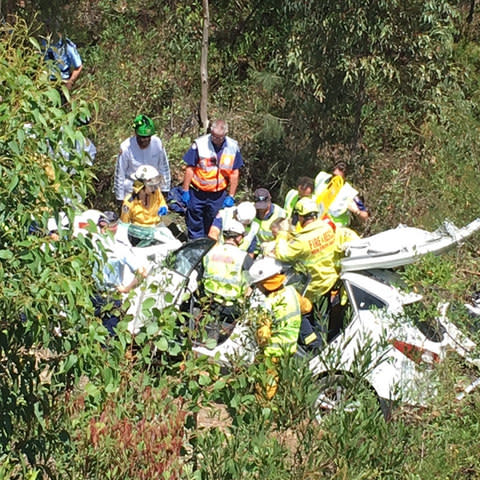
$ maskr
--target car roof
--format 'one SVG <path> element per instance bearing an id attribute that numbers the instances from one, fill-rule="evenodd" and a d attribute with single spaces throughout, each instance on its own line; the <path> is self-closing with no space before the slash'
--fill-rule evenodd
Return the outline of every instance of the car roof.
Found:
<path id="1" fill-rule="evenodd" d="M 375 268 L 386 269 L 393 268 L 413 263 L 423 256 L 429 253 L 438 254 L 445 252 L 480 229 L 480 217 L 462 228 L 458 228 L 452 223 L 446 220 L 435 232 L 429 232 L 418 228 L 401 225 L 397 227 L 372 236 L 356 240 L 348 244 L 345 252 L 345 256 L 341 261 L 341 272 L 370 270 Z"/>

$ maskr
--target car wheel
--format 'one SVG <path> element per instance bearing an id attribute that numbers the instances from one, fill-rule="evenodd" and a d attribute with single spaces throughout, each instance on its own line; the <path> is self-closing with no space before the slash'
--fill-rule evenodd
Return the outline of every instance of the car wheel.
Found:
<path id="1" fill-rule="evenodd" d="M 381 412 L 384 419 L 390 418 L 391 403 L 383 399 L 379 399 L 376 394 L 365 381 L 359 381 L 346 374 L 340 373 L 336 373 L 322 377 L 318 379 L 319 392 L 315 404 L 316 417 L 318 421 L 322 421 L 326 415 L 336 411 L 340 411 L 350 413 L 354 413 L 363 408 L 371 408 L 376 409 Z"/>

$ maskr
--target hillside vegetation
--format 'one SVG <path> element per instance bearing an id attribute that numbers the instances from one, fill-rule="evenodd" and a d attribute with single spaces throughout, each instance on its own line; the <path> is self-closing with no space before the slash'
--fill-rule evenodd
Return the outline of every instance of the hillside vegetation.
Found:
<path id="1" fill-rule="evenodd" d="M 140 112 L 153 117 L 177 177 L 182 179 L 182 156 L 200 131 L 199 113 L 202 1 L 82 0 L 0 2 L 4 19 L 0 31 L 0 479 L 72 478 L 269 479 L 480 479 L 480 392 L 475 391 L 462 402 L 455 401 L 454 380 L 465 374 L 455 357 L 440 366 L 439 394 L 427 408 L 397 407 L 387 423 L 367 391 L 356 412 L 339 411 L 318 423 L 314 406 L 319 387 L 304 364 L 293 358 L 282 363 L 278 393 L 271 402 L 260 401 L 255 387 L 266 380 L 263 365 L 239 366 L 229 372 L 190 354 L 190 338 L 180 345 L 156 325 L 138 334 L 134 346 L 125 328 L 112 340 L 93 314 L 92 244 L 87 238 L 67 239 L 65 231 L 53 249 L 44 236 L 28 234 L 33 214 L 43 232 L 48 218 L 63 209 L 71 218 L 78 202 L 97 209 L 116 209 L 111 183 L 120 142 L 132 134 L 131 123 Z M 316 0 L 217 0 L 210 3 L 209 83 L 208 118 L 224 117 L 229 123 L 231 136 L 240 142 L 245 161 L 238 199 L 248 198 L 259 185 L 269 188 L 279 204 L 299 176 L 329 169 L 339 159 L 349 163 L 351 182 L 362 192 L 373 216 L 366 225 L 357 225 L 360 234 L 372 234 L 402 223 L 433 230 L 447 217 L 460 227 L 480 215 L 478 196 L 480 180 L 480 12 L 475 1 L 394 0 L 323 2 Z M 478 341 L 477 326 L 461 306 L 480 285 L 478 265 L 479 235 L 451 254 L 412 266 L 402 273 L 412 289 L 424 291 L 430 305 L 450 300 L 454 322 Z M 81 76 L 66 106 L 42 62 L 39 40 L 51 27 L 53 17 L 58 18 L 66 34 L 77 44 L 85 65 Z M 99 149 L 92 169 L 74 147 L 87 134 Z M 169 309 L 157 313 L 159 324 L 182 330 L 188 319 Z M 78 128 L 78 116 L 91 116 L 90 126 Z M 358 365 L 358 387 L 368 365 Z M 65 208 L 65 197 L 74 200 Z"/>

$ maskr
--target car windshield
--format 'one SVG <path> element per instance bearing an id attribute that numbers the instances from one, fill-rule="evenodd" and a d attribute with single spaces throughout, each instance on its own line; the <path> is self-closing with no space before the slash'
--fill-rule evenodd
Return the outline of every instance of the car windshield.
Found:
<path id="1" fill-rule="evenodd" d="M 171 253 L 167 258 L 165 263 L 168 268 L 186 277 L 188 277 L 191 273 L 198 265 L 202 260 L 203 257 L 215 243 L 215 241 L 209 238 L 200 238 L 192 241 L 184 245 L 174 252 Z"/>

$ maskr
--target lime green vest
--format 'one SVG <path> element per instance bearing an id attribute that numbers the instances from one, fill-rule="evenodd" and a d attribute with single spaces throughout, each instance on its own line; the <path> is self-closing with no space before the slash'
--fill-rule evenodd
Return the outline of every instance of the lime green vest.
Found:
<path id="1" fill-rule="evenodd" d="M 287 215 L 287 218 L 291 218 L 294 210 L 295 206 L 299 199 L 299 194 L 298 190 L 294 189 L 292 189 L 287 192 L 285 199 L 284 209 Z"/>
<path id="2" fill-rule="evenodd" d="M 293 286 L 288 286 L 269 295 L 266 300 L 267 306 L 271 308 L 273 314 L 272 327 L 272 334 L 270 339 L 270 343 L 265 349 L 265 355 L 272 356 L 280 356 L 286 351 L 292 354 L 297 350 L 297 342 L 301 324 L 301 314 L 300 305 L 297 292 Z"/>
<path id="3" fill-rule="evenodd" d="M 205 291 L 213 295 L 214 299 L 220 303 L 231 304 L 243 297 L 246 289 L 247 285 L 242 269 L 243 263 L 247 254 L 234 245 L 228 244 L 216 244 L 208 253 L 204 258 L 204 278 L 203 282 Z"/>
<path id="4" fill-rule="evenodd" d="M 271 224 L 278 218 L 286 218 L 286 213 L 284 209 L 275 204 L 272 204 L 273 208 L 273 211 L 271 215 L 268 219 L 261 220 L 255 217 L 254 222 L 257 223 L 259 227 L 257 233 L 257 237 L 259 242 L 267 242 L 275 240 L 270 229 Z"/>

